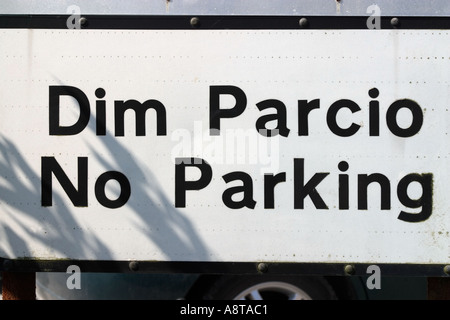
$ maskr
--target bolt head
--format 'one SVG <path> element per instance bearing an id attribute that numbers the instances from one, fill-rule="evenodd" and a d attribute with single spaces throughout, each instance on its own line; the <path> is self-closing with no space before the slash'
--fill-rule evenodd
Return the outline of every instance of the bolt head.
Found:
<path id="1" fill-rule="evenodd" d="M 446 265 L 443 269 L 444 273 L 447 273 L 445 274 L 450 275 L 450 265 Z"/>
<path id="2" fill-rule="evenodd" d="M 88 22 L 87 18 L 83 17 L 82 16 L 79 20 L 80 25 L 83 26 L 87 26 L 87 22 Z"/>
<path id="3" fill-rule="evenodd" d="M 200 19 L 197 17 L 193 17 L 192 19 L 191 17 L 190 23 L 192 27 L 199 27 L 200 25 Z"/>
<path id="4" fill-rule="evenodd" d="M 355 273 L 355 269 L 353 265 L 346 265 L 344 269 L 345 273 L 349 275 L 353 275 Z"/>
<path id="5" fill-rule="evenodd" d="M 257 270 L 262 273 L 264 273 L 268 271 L 268 265 L 265 263 L 259 263 L 257 266 Z"/>
<path id="6" fill-rule="evenodd" d="M 394 27 L 398 27 L 400 24 L 400 22 L 398 18 L 395 17 L 391 19 L 391 25 Z"/>
<path id="7" fill-rule="evenodd" d="M 131 261 L 129 264 L 129 269 L 133 271 L 137 271 L 139 268 L 139 263 L 136 261 Z"/>
<path id="8" fill-rule="evenodd" d="M 309 23 L 307 18 L 301 18 L 299 21 L 299 23 L 300 27 L 304 28 L 308 26 Z"/>

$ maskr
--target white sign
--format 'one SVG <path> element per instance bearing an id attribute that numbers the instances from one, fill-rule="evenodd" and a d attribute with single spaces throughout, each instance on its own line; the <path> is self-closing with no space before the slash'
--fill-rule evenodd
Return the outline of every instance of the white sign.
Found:
<path id="1" fill-rule="evenodd" d="M 449 136 L 449 32 L 437 30 L 227 30 L 222 31 L 188 30 L 42 30 L 6 29 L 0 31 L 0 98 L 0 174 L 0 256 L 8 258 L 177 261 L 411 263 L 422 264 L 449 263 L 450 202 L 448 194 L 450 143 Z"/>

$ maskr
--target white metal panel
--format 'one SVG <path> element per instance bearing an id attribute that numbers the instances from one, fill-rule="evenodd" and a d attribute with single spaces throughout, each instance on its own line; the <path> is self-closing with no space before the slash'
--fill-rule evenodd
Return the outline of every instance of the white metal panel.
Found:
<path id="1" fill-rule="evenodd" d="M 0 62 L 1 191 L 0 256 L 9 258 L 26 257 L 49 259 L 189 261 L 269 261 L 302 262 L 447 263 L 449 258 L 449 202 L 447 194 L 449 143 L 449 31 L 371 30 L 276 31 L 272 30 L 217 31 L 16 30 L 0 30 L 0 43 L 9 44 L 2 47 Z M 49 136 L 49 86 L 76 86 L 89 97 L 92 119 L 84 132 L 71 136 Z M 76 187 L 78 157 L 88 157 L 88 207 L 75 207 L 53 177 L 53 206 L 41 207 L 41 157 L 55 157 Z M 412 224 L 398 219 L 400 210 L 413 211 L 400 203 L 397 194 L 397 184 L 404 176 L 415 172 L 433 174 L 433 209 L 430 219 Z M 164 104 L 167 112 L 167 135 L 156 136 L 154 114 L 148 111 L 146 136 L 136 138 L 133 117 L 127 118 L 125 137 L 114 137 L 114 100 L 144 100 L 155 99 Z M 247 109 L 235 119 L 223 119 L 221 136 L 209 136 L 209 88 L 216 85 L 232 85 L 241 88 L 247 96 Z M 212 167 L 213 179 L 203 190 L 186 192 L 186 208 L 175 208 L 175 157 L 203 157 Z M 394 101 L 406 98 L 413 100 L 423 109 L 424 121 L 421 130 L 410 138 L 398 137 L 387 128 L 385 113 Z M 125 205 L 117 209 L 104 208 L 94 195 L 95 181 L 104 171 L 121 171 L 131 183 L 131 197 Z M 305 160 L 305 183 L 318 172 L 330 173 L 316 188 L 329 210 L 318 210 L 307 196 L 304 209 L 294 209 L 294 158 Z M 256 132 L 255 123 L 260 116 L 273 113 L 273 109 L 259 111 L 255 104 L 266 99 L 277 99 L 286 105 L 289 136 L 266 138 Z M 232 171 L 246 171 L 253 179 L 255 208 L 229 209 L 222 202 L 222 192 L 240 182 L 225 183 L 222 177 Z M 380 196 L 376 187 L 370 189 L 368 210 L 357 209 L 357 174 L 380 173 L 388 177 L 391 187 L 391 210 L 380 210 Z M 350 137 L 340 137 L 330 131 L 326 121 L 330 104 L 341 99 L 351 99 L 362 109 L 354 114 L 344 109 L 339 112 L 338 120 L 343 129 L 353 123 L 360 125 L 359 131 Z M 95 90 L 100 87 L 106 90 L 107 135 L 95 135 Z M 275 209 L 264 209 L 264 173 L 286 172 L 286 181 L 275 188 Z M 320 108 L 310 111 L 308 136 L 298 136 L 298 100 L 320 99 Z M 369 136 L 369 89 L 379 89 L 380 136 Z M 77 120 L 79 105 L 67 98 L 63 102 L 61 122 L 67 125 Z M 339 174 L 349 176 L 349 209 L 339 209 Z M 398 113 L 398 123 L 407 128 L 412 119 L 406 109 Z M 236 138 L 242 141 L 243 137 L 255 140 L 241 148 L 229 142 Z M 118 196 L 117 185 L 111 182 L 106 193 L 111 199 Z M 347 172 L 337 169 L 341 160 L 350 164 Z M 231 107 L 235 100 L 225 98 L 220 102 Z M 410 190 L 412 199 L 420 197 L 420 190 Z M 198 178 L 191 169 L 188 179 Z"/>

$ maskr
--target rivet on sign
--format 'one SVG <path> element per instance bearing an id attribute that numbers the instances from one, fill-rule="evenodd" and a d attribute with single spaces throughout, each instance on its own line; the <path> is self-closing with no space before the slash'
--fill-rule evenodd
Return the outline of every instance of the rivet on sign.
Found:
<path id="1" fill-rule="evenodd" d="M 353 275 L 355 273 L 355 269 L 354 266 L 350 265 L 346 265 L 344 269 L 345 273 L 349 275 Z"/>
<path id="2" fill-rule="evenodd" d="M 197 17 L 193 17 L 192 19 L 191 17 L 190 23 L 192 27 L 199 27 L 200 25 L 200 19 Z"/>
<path id="3" fill-rule="evenodd" d="M 299 21 L 299 23 L 300 27 L 304 28 L 307 27 L 309 22 L 308 22 L 307 18 L 301 18 Z"/>
<path id="4" fill-rule="evenodd" d="M 80 25 L 82 26 L 86 26 L 87 24 L 87 18 L 83 17 L 82 16 L 79 20 Z"/>
<path id="5" fill-rule="evenodd" d="M 391 25 L 394 27 L 398 27 L 400 24 L 400 22 L 398 18 L 392 18 L 391 21 Z"/>
<path id="6" fill-rule="evenodd" d="M 257 266 L 257 270 L 262 273 L 264 273 L 268 271 L 268 265 L 265 263 L 259 263 Z"/>
<path id="7" fill-rule="evenodd" d="M 448 275 L 450 275 L 450 265 L 446 265 L 443 270 L 445 274 L 446 273 Z"/>
<path id="8" fill-rule="evenodd" d="M 137 261 L 133 261 L 129 263 L 129 269 L 133 271 L 137 271 L 139 268 L 139 263 Z"/>

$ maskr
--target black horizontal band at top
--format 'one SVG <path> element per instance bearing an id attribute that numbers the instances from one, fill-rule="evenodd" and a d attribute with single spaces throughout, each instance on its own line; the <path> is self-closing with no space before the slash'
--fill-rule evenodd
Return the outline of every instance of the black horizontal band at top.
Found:
<path id="1" fill-rule="evenodd" d="M 216 274 L 263 274 L 275 275 L 279 274 L 302 275 L 357 276 L 367 276 L 368 266 L 377 265 L 380 269 L 383 276 L 400 276 L 445 277 L 450 276 L 450 266 L 437 264 L 381 263 L 318 263 L 248 262 L 206 262 L 184 261 L 117 261 L 95 260 L 81 260 L 61 259 L 57 260 L 27 259 L 6 259 L 0 257 L 0 271 L 13 272 L 66 272 L 69 266 L 74 265 L 79 266 L 82 272 L 101 273 L 179 273 L 191 274 L 193 273 Z"/>
<path id="2" fill-rule="evenodd" d="M 246 16 L 233 15 L 221 16 L 146 15 L 39 15 L 0 15 L 0 28 L 52 29 L 67 29 L 69 24 L 77 23 L 80 29 L 110 29 L 163 30 L 203 29 L 207 30 L 244 29 L 279 29 L 286 29 L 290 30 L 301 29 L 368 29 L 368 19 L 380 19 L 380 29 L 450 29 L 450 17 L 442 17 L 406 16 L 393 17 L 381 16 L 382 17 L 360 16 Z"/>

